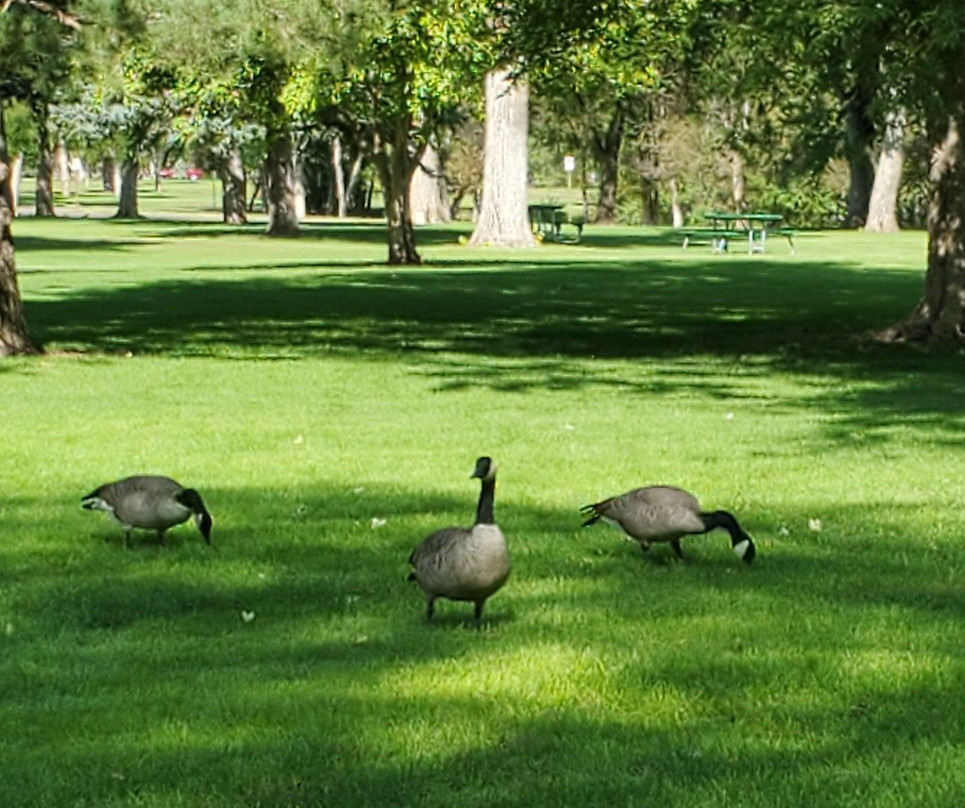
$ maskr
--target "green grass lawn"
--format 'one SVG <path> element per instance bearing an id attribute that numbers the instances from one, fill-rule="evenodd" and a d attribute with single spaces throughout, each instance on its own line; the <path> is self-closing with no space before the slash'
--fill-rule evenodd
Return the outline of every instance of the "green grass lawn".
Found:
<path id="1" fill-rule="evenodd" d="M 49 354 L 0 363 L 4 428 L 0 510 L 0 804 L 6 808 L 316 806 L 859 806 L 947 808 L 965 802 L 964 616 L 963 354 L 875 345 L 861 336 L 906 314 L 923 288 L 923 234 L 803 233 L 793 256 L 779 243 L 764 257 L 681 249 L 664 230 L 587 227 L 583 243 L 521 252 L 470 250 L 456 243 L 469 224 L 419 230 L 423 268 L 387 269 L 382 224 L 311 221 L 296 241 L 267 240 L 258 223 L 237 231 L 215 223 L 205 187 L 174 183 L 145 202 L 151 220 L 16 220 L 19 272 L 30 326 Z M 476 456 L 488 452 L 501 464 L 495 512 L 512 546 L 514 574 L 488 604 L 482 631 L 471 629 L 471 605 L 442 602 L 427 626 L 421 594 L 406 578 L 408 553 L 431 529 L 471 521 L 479 486 L 468 478 Z M 607 528 L 580 529 L 579 505 L 655 481 L 688 487 L 710 508 L 731 509 L 757 541 L 759 557 L 749 569 L 735 558 L 723 532 L 683 540 L 686 564 L 657 547 L 652 560 Z M 169 474 L 200 490 L 215 518 L 211 549 L 188 524 L 170 531 L 165 548 L 144 534 L 125 550 L 119 528 L 78 504 L 96 484 L 137 472 Z"/>

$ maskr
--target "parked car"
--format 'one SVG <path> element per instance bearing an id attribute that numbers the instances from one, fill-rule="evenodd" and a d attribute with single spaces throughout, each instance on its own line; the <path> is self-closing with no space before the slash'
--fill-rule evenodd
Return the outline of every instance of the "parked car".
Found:
<path id="1" fill-rule="evenodd" d="M 203 177 L 204 173 L 202 169 L 197 167 L 189 167 L 185 172 L 185 177 L 191 181 L 195 181 Z"/>

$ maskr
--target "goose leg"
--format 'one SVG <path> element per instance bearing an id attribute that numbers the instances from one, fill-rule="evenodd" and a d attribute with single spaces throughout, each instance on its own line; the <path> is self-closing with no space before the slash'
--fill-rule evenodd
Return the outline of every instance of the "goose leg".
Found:
<path id="1" fill-rule="evenodd" d="M 425 617 L 427 621 L 431 620 L 433 616 L 434 612 L 434 602 L 435 598 L 431 596 L 427 598 L 426 613 Z"/>
<path id="2" fill-rule="evenodd" d="M 673 539 L 670 543 L 676 555 L 679 559 L 684 560 L 684 556 L 682 550 L 679 539 Z"/>
<path id="3" fill-rule="evenodd" d="M 474 615 L 477 629 L 481 624 L 484 602 L 486 601 L 483 600 L 475 602 Z"/>

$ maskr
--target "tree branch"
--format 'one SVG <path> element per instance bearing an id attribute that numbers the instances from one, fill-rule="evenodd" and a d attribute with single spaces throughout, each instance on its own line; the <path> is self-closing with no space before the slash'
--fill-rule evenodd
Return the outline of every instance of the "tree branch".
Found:
<path id="1" fill-rule="evenodd" d="M 81 30 L 81 23 L 78 17 L 65 10 L 58 7 L 52 3 L 41 0 L 3 0 L 0 4 L 0 13 L 5 12 L 12 4 L 17 3 L 33 8 L 42 13 L 48 14 L 56 17 L 60 23 L 74 30 Z"/>

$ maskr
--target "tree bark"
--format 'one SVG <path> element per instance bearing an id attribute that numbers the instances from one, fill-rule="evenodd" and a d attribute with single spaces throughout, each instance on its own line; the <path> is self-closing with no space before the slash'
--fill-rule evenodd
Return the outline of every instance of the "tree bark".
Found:
<path id="1" fill-rule="evenodd" d="M 37 140 L 38 156 L 35 198 L 35 217 L 55 217 L 53 182 L 53 157 L 50 142 L 47 107 L 45 103 L 34 108 L 34 117 L 37 128 Z"/>
<path id="2" fill-rule="evenodd" d="M 685 219 L 683 209 L 680 201 L 679 188 L 676 178 L 671 177 L 668 182 L 671 194 L 671 208 L 672 226 L 676 229 L 681 229 L 684 225 Z"/>
<path id="3" fill-rule="evenodd" d="M 130 219 L 139 218 L 137 188 L 140 165 L 137 159 L 128 157 L 124 161 L 121 171 L 120 193 L 116 218 L 125 218 Z"/>
<path id="4" fill-rule="evenodd" d="M 71 180 L 69 158 L 68 152 L 64 142 L 61 138 L 58 142 L 54 152 L 54 163 L 56 167 L 56 172 L 60 179 L 62 199 L 68 200 L 71 196 Z"/>
<path id="5" fill-rule="evenodd" d="M 15 252 L 11 228 L 13 213 L 11 202 L 10 175 L 2 106 L 0 106 L 0 358 L 15 355 L 39 354 L 40 348 L 30 339 L 23 313 L 22 303 L 16 271 Z"/>
<path id="6" fill-rule="evenodd" d="M 417 225 L 451 222 L 451 210 L 446 181 L 443 173 L 440 155 L 432 145 L 428 145 L 424 151 L 421 159 L 412 176 L 409 189 L 409 202 L 412 224 Z"/>
<path id="7" fill-rule="evenodd" d="M 101 165 L 102 179 L 102 190 L 114 192 L 115 194 L 119 192 L 120 184 L 116 161 L 113 155 L 107 154 L 103 156 Z"/>
<path id="8" fill-rule="evenodd" d="M 20 193 L 23 173 L 24 157 L 22 152 L 10 161 L 8 158 L 9 171 L 7 183 L 8 185 L 9 197 L 8 201 L 11 212 L 14 217 L 18 216 L 18 211 L 20 199 Z"/>
<path id="9" fill-rule="evenodd" d="M 290 237 L 298 234 L 299 228 L 296 207 L 294 182 L 293 145 L 291 134 L 285 131 L 276 133 L 270 141 L 265 168 L 265 198 L 268 210 L 268 224 L 265 232 L 271 236 Z"/>
<path id="10" fill-rule="evenodd" d="M 880 338 L 890 341 L 965 341 L 965 146 L 962 141 L 965 118 L 965 93 L 959 98 L 956 112 L 943 127 L 932 155 L 930 176 L 931 186 L 928 221 L 929 243 L 924 295 L 907 319 L 879 334 Z"/>
<path id="11" fill-rule="evenodd" d="M 872 158 L 872 149 L 875 131 L 869 110 L 874 96 L 874 88 L 867 82 L 859 82 L 844 105 L 845 139 L 845 153 L 849 166 L 849 181 L 847 222 L 849 226 L 858 227 L 863 226 L 867 219 L 872 187 L 874 180 L 874 166 Z"/>
<path id="12" fill-rule="evenodd" d="M 220 170 L 223 192 L 223 222 L 232 225 L 243 225 L 247 223 L 246 204 L 246 177 L 240 148 L 233 148 L 229 153 L 227 158 Z"/>
<path id="13" fill-rule="evenodd" d="M 485 79 L 485 121 L 482 198 L 479 214 L 474 231 L 468 242 L 469 246 L 534 247 L 537 243 L 530 225 L 528 211 L 528 134 L 529 98 L 528 85 L 522 79 L 514 79 L 510 67 L 505 67 L 488 72 Z"/>
<path id="14" fill-rule="evenodd" d="M 600 188 L 596 222 L 602 224 L 611 224 L 616 221 L 617 213 L 619 158 L 622 146 L 625 117 L 621 108 L 617 108 L 611 118 L 605 131 L 594 131 L 590 140 L 592 153 L 598 163 L 600 171 Z"/>
<path id="15" fill-rule="evenodd" d="M 382 185 L 388 233 L 388 264 L 393 265 L 417 265 L 421 263 L 421 257 L 417 251 L 409 207 L 409 188 L 412 175 L 421 157 L 421 149 L 412 157 L 409 152 L 409 135 L 411 120 L 398 121 L 390 137 L 382 141 L 376 151 L 376 163 Z"/>
<path id="16" fill-rule="evenodd" d="M 872 188 L 865 230 L 871 232 L 895 232 L 900 229 L 897 214 L 898 200 L 904 160 L 904 116 L 899 110 L 888 115 L 885 134 Z"/>
<path id="17" fill-rule="evenodd" d="M 743 153 L 735 148 L 730 150 L 728 157 L 731 181 L 731 193 L 734 212 L 742 212 L 746 206 L 746 162 Z"/>

